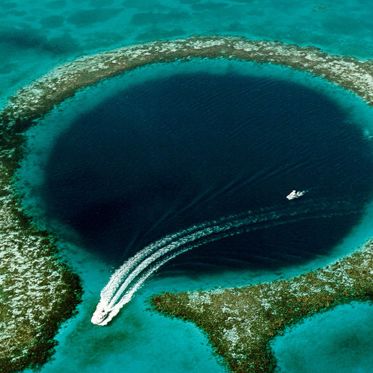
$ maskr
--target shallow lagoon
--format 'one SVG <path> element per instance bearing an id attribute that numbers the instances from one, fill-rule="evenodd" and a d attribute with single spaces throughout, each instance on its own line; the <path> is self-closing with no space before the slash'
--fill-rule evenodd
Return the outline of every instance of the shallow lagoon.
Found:
<path id="1" fill-rule="evenodd" d="M 301 372 L 308 373 L 318 372 L 323 373 L 334 371 L 342 373 L 367 373 L 371 371 L 373 364 L 372 348 L 373 324 L 373 304 L 353 302 L 352 304 L 340 306 L 331 311 L 313 316 L 291 330 L 283 336 L 276 338 L 272 346 L 278 360 L 279 367 L 278 372 L 295 373 Z"/>
<path id="2" fill-rule="evenodd" d="M 81 311 L 75 320 L 71 320 L 60 335 L 61 345 L 57 350 L 56 359 L 44 368 L 44 372 L 56 372 L 63 368 L 73 371 L 80 370 L 88 372 L 95 368 L 105 371 L 112 371 L 124 363 L 127 371 L 165 371 L 166 365 L 170 372 L 200 371 L 204 370 L 217 372 L 224 369 L 218 366 L 204 337 L 194 326 L 167 319 L 146 309 L 148 296 L 163 290 L 210 288 L 216 286 L 233 286 L 298 273 L 306 268 L 313 268 L 357 247 L 370 236 L 369 216 L 338 245 L 330 249 L 327 255 L 317 255 L 311 262 L 279 268 L 274 272 L 269 272 L 262 268 L 254 268 L 250 271 L 228 271 L 206 274 L 203 270 L 192 273 L 185 270 L 185 263 L 179 263 L 176 277 L 174 268 L 169 268 L 165 276 L 155 278 L 142 289 L 135 299 L 109 328 L 103 329 L 90 325 L 89 318 L 97 300 L 99 291 L 105 283 L 111 270 L 111 264 L 104 264 L 98 257 L 72 245 L 66 246 L 65 251 L 85 283 L 85 300 L 80 307 Z M 62 112 L 53 112 L 40 127 L 30 132 L 30 140 L 33 150 L 26 162 L 23 170 L 25 178 L 32 171 L 32 188 L 26 187 L 31 194 L 27 200 L 29 210 L 42 222 L 44 218 L 44 210 L 36 206 L 40 203 L 40 191 L 44 183 L 43 172 L 48 161 L 52 143 L 56 144 L 59 138 L 58 133 L 67 129 L 69 123 L 76 119 L 77 107 L 81 107 L 84 101 L 86 108 L 97 106 L 97 91 L 99 90 L 102 97 L 108 97 L 122 87 L 123 81 L 130 86 L 135 82 L 156 77 L 166 78 L 175 73 L 215 71 L 223 75 L 227 74 L 246 73 L 262 79 L 269 76 L 306 83 L 318 91 L 330 96 L 334 96 L 355 114 L 348 121 L 357 120 L 365 125 L 358 131 L 369 143 L 369 132 L 368 119 L 371 112 L 356 98 L 317 79 L 310 78 L 307 74 L 295 73 L 279 67 L 260 67 L 251 64 L 227 63 L 222 61 L 206 63 L 178 64 L 153 67 L 130 74 L 125 80 L 117 79 L 99 85 L 99 87 L 88 90 L 61 106 Z M 98 353 L 97 344 L 110 345 L 103 353 Z M 144 358 L 144 353 L 150 353 L 149 358 Z M 50 133 L 52 123 L 57 125 Z M 70 347 L 84 345 L 83 349 Z M 124 331 L 123 325 L 129 328 Z M 70 365 L 66 368 L 67 359 Z M 189 351 L 186 357 L 184 351 Z"/>
<path id="3" fill-rule="evenodd" d="M 37 0 L 30 2 L 19 0 L 4 0 L 0 4 L 3 23 L 0 29 L 0 52 L 3 58 L 0 67 L 0 95 L 3 99 L 25 84 L 45 73 L 53 66 L 82 55 L 119 46 L 154 40 L 185 37 L 198 34 L 208 34 L 241 35 L 257 39 L 277 40 L 299 44 L 316 46 L 330 52 L 366 58 L 371 58 L 373 39 L 370 31 L 373 8 L 371 3 L 359 0 L 348 0 L 337 2 L 331 0 L 291 1 L 262 0 L 258 1 L 236 0 L 200 0 L 88 0 L 84 1 L 62 0 Z"/>

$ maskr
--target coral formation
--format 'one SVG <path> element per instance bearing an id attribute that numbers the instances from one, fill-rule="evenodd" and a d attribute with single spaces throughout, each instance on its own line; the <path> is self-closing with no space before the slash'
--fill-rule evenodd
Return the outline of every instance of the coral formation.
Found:
<path id="1" fill-rule="evenodd" d="M 22 89 L 12 98 L 0 113 L 0 193 L 1 203 L 0 226 L 1 243 L 0 282 L 0 341 L 2 348 L 0 354 L 0 365 L 3 372 L 21 369 L 28 365 L 41 363 L 45 361 L 53 344 L 52 338 L 61 322 L 71 315 L 79 299 L 80 289 L 79 280 L 65 265 L 60 263 L 53 240 L 48 234 L 38 231 L 20 210 L 12 182 L 17 165 L 22 157 L 23 132 L 54 107 L 80 89 L 102 80 L 148 64 L 200 58 L 222 58 L 279 64 L 306 71 L 325 78 L 353 91 L 364 99 L 369 105 L 373 105 L 373 62 L 338 56 L 329 55 L 317 49 L 266 41 L 252 41 L 235 37 L 217 37 L 213 36 L 171 41 L 162 41 L 119 49 L 81 58 L 61 66 Z M 226 320 L 237 312 L 243 317 L 249 308 L 243 304 L 243 300 L 253 304 L 265 322 L 254 327 L 263 327 L 262 338 L 250 352 L 251 356 L 257 356 L 261 367 L 269 366 L 270 361 L 265 342 L 288 322 L 342 300 L 344 291 L 357 292 L 354 297 L 348 292 L 345 299 L 367 297 L 366 277 L 361 269 L 364 263 L 371 265 L 371 245 L 364 251 L 346 260 L 342 270 L 335 266 L 320 273 L 325 279 L 317 278 L 315 274 L 307 274 L 304 278 L 324 286 L 322 299 L 314 296 L 317 288 L 295 280 L 294 286 L 300 286 L 299 290 L 285 291 L 292 283 L 288 282 L 260 285 L 253 288 L 226 291 L 221 294 L 198 294 L 196 304 L 201 304 L 201 315 L 207 305 L 201 299 L 212 297 L 214 306 L 222 306 L 220 315 Z M 239 346 L 242 325 L 235 328 L 228 323 L 226 330 L 217 327 L 211 337 L 219 352 L 226 356 L 233 370 L 240 371 L 242 350 Z M 188 304 L 189 295 L 177 296 L 166 295 L 156 299 L 157 307 L 173 314 L 179 314 L 188 317 L 177 304 Z M 266 305 L 265 300 L 270 298 L 270 293 L 275 290 L 291 298 L 277 299 L 276 305 Z M 333 282 L 342 273 L 346 281 L 352 281 L 355 285 L 341 288 Z M 210 318 L 197 318 L 199 323 L 207 332 L 213 324 Z M 230 308 L 225 316 L 223 304 L 236 304 L 237 309 Z M 230 341 L 231 346 L 237 346 L 237 352 L 223 350 L 228 346 L 225 341 Z M 326 282 L 330 277 L 331 294 L 327 292 Z M 274 311 L 280 313 L 278 319 L 272 315 Z M 221 346 L 216 342 L 219 335 L 222 340 Z M 360 281 L 362 285 L 358 288 L 355 283 Z M 303 298 L 308 301 L 298 303 Z M 176 308 L 172 312 L 173 301 Z"/>

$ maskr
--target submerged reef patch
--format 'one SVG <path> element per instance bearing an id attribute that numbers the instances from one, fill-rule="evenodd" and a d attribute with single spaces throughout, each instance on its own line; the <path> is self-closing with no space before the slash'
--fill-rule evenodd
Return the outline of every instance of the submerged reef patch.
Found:
<path id="1" fill-rule="evenodd" d="M 52 353 L 55 343 L 53 339 L 61 322 L 71 317 L 80 299 L 81 291 L 80 280 L 63 262 L 58 260 L 54 240 L 45 232 L 38 231 L 31 223 L 18 209 L 18 204 L 11 183 L 12 172 L 4 164 L 0 163 L 0 282 L 0 371 L 4 373 L 21 370 L 27 366 L 36 367 L 46 362 Z"/>
<path id="2" fill-rule="evenodd" d="M 369 242 L 364 249 L 323 269 L 318 270 L 287 280 L 282 280 L 245 287 L 212 291 L 191 292 L 175 294 L 167 293 L 153 297 L 152 302 L 156 309 L 166 314 L 194 322 L 206 332 L 217 353 L 224 357 L 230 369 L 234 372 L 268 373 L 273 371 L 276 365 L 275 360 L 269 347 L 269 342 L 287 328 L 302 319 L 340 304 L 348 303 L 354 300 L 373 300 L 373 242 Z"/>
<path id="3" fill-rule="evenodd" d="M 329 55 L 318 49 L 265 41 L 252 41 L 235 37 L 195 37 L 181 40 L 156 42 L 124 48 L 85 57 L 58 67 L 20 91 L 10 100 L 0 114 L 0 192 L 1 204 L 0 227 L 1 242 L 0 281 L 0 366 L 3 372 L 9 372 L 45 362 L 53 346 L 53 337 L 62 321 L 71 316 L 79 300 L 81 291 L 79 280 L 58 257 L 54 240 L 47 233 L 38 231 L 20 209 L 20 204 L 12 184 L 14 174 L 22 157 L 23 132 L 54 107 L 80 89 L 107 78 L 150 64 L 197 58 L 221 58 L 278 64 L 309 72 L 327 79 L 354 92 L 364 99 L 369 105 L 373 106 L 373 61 L 361 61 L 347 57 Z M 245 288 L 225 290 L 219 293 L 185 293 L 178 295 L 167 294 L 153 299 L 156 308 L 169 314 L 196 321 L 209 335 L 218 352 L 226 358 L 231 369 L 237 372 L 266 372 L 273 368 L 274 361 L 268 349 L 268 341 L 286 326 L 306 316 L 337 304 L 357 299 L 372 299 L 372 246 L 370 242 L 363 250 L 323 270 L 309 273 L 292 280 L 263 284 Z"/>

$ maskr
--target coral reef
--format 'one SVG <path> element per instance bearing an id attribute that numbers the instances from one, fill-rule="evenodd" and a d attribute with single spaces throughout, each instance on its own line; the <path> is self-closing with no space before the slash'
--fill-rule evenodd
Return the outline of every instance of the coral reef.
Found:
<path id="1" fill-rule="evenodd" d="M 152 303 L 157 310 L 171 316 L 179 317 L 193 322 L 206 332 L 217 353 L 223 357 L 233 372 L 267 373 L 272 372 L 275 367 L 275 360 L 270 351 L 269 342 L 275 336 L 283 332 L 285 328 L 308 316 L 354 300 L 373 300 L 373 242 L 369 242 L 363 249 L 325 268 L 304 274 L 289 280 L 282 280 L 245 287 L 212 291 L 190 292 L 176 294 L 166 293 L 152 298 Z"/>
<path id="2" fill-rule="evenodd" d="M 3 372 L 18 370 L 30 365 L 43 363 L 49 355 L 54 343 L 52 339 L 60 323 L 71 315 L 79 300 L 81 288 L 78 279 L 58 257 L 54 240 L 47 233 L 38 231 L 20 210 L 16 194 L 12 185 L 14 174 L 22 155 L 23 132 L 33 125 L 56 105 L 72 95 L 78 90 L 102 80 L 148 64 L 195 58 L 223 58 L 279 64 L 310 72 L 334 82 L 360 95 L 369 105 L 373 105 L 373 62 L 338 56 L 329 55 L 317 49 L 266 41 L 252 41 L 235 37 L 194 37 L 182 40 L 156 42 L 119 49 L 81 58 L 56 68 L 17 93 L 0 112 L 0 193 L 1 203 L 0 226 L 1 245 L 0 278 L 0 367 Z M 364 263 L 371 263 L 371 246 L 364 251 L 346 260 L 342 272 L 335 266 L 318 273 L 326 278 L 322 280 L 314 274 L 305 275 L 304 280 L 292 283 L 300 289 L 286 290 L 292 282 L 279 282 L 272 285 L 266 284 L 246 289 L 228 290 L 220 294 L 196 294 L 196 305 L 200 304 L 201 315 L 207 305 L 200 300 L 211 296 L 213 306 L 221 309 L 219 315 L 226 321 L 236 313 L 250 321 L 249 305 L 258 310 L 258 316 L 262 322 L 246 328 L 247 334 L 262 327 L 261 339 L 247 353 L 258 358 L 258 366 L 267 369 L 271 364 L 266 345 L 268 337 L 275 334 L 289 322 L 343 300 L 344 290 L 346 299 L 353 299 L 352 292 L 356 292 L 356 298 L 366 297 L 366 278 L 361 270 Z M 212 331 L 211 338 L 220 353 L 226 356 L 232 369 L 238 372 L 249 367 L 247 360 L 241 364 L 243 351 L 238 342 L 243 335 L 240 331 L 246 323 L 233 329 L 234 322 L 226 324 L 226 330 L 216 327 L 216 322 L 211 318 L 189 313 L 193 308 L 187 307 L 189 295 L 165 295 L 155 300 L 158 308 L 173 314 L 196 320 L 207 331 Z M 339 287 L 334 282 L 341 273 L 347 281 L 354 281 L 351 287 Z M 276 304 L 266 305 L 265 300 L 270 298 L 271 292 L 283 294 L 284 299 L 278 298 Z M 329 275 L 331 294 L 327 292 L 326 282 Z M 224 314 L 224 304 L 230 304 L 230 308 Z M 316 283 L 307 287 L 306 279 Z M 320 298 L 314 296 L 318 291 L 324 295 Z M 217 338 L 222 338 L 222 345 L 218 344 Z M 349 275 L 349 271 L 356 272 L 356 276 Z M 279 312 L 278 319 L 272 312 Z M 361 280 L 362 287 L 355 286 Z M 231 347 L 227 345 L 225 341 L 230 341 Z M 304 297 L 307 301 L 299 303 Z"/>

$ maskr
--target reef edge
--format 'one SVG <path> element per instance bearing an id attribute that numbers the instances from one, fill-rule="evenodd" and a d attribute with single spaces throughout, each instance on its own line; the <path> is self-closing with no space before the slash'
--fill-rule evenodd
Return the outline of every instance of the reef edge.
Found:
<path id="1" fill-rule="evenodd" d="M 238 37 L 226 37 L 210 36 L 168 41 L 162 41 L 122 48 L 78 59 L 58 67 L 34 82 L 20 90 L 9 101 L 0 113 L 0 195 L 1 203 L 0 234 L 1 238 L 0 263 L 0 341 L 2 348 L 0 354 L 0 366 L 3 372 L 18 371 L 29 366 L 37 366 L 45 362 L 52 353 L 54 344 L 53 338 L 62 322 L 71 316 L 80 300 L 82 289 L 79 279 L 59 256 L 55 241 L 48 233 L 39 231 L 21 209 L 19 199 L 13 184 L 14 175 L 23 156 L 23 133 L 59 103 L 75 94 L 78 90 L 110 77 L 150 64 L 195 58 L 222 58 L 284 65 L 320 76 L 354 92 L 365 100 L 369 105 L 373 106 L 373 61 L 361 61 L 349 57 L 329 55 L 318 49 L 267 41 L 252 41 Z M 152 301 L 161 311 L 161 301 L 166 305 L 166 300 L 178 296 L 164 295 Z M 364 249 L 366 260 L 371 260 L 371 251 Z M 233 371 L 246 371 L 235 367 L 235 363 L 229 362 Z M 163 312 L 173 314 L 170 309 L 164 306 Z"/>

